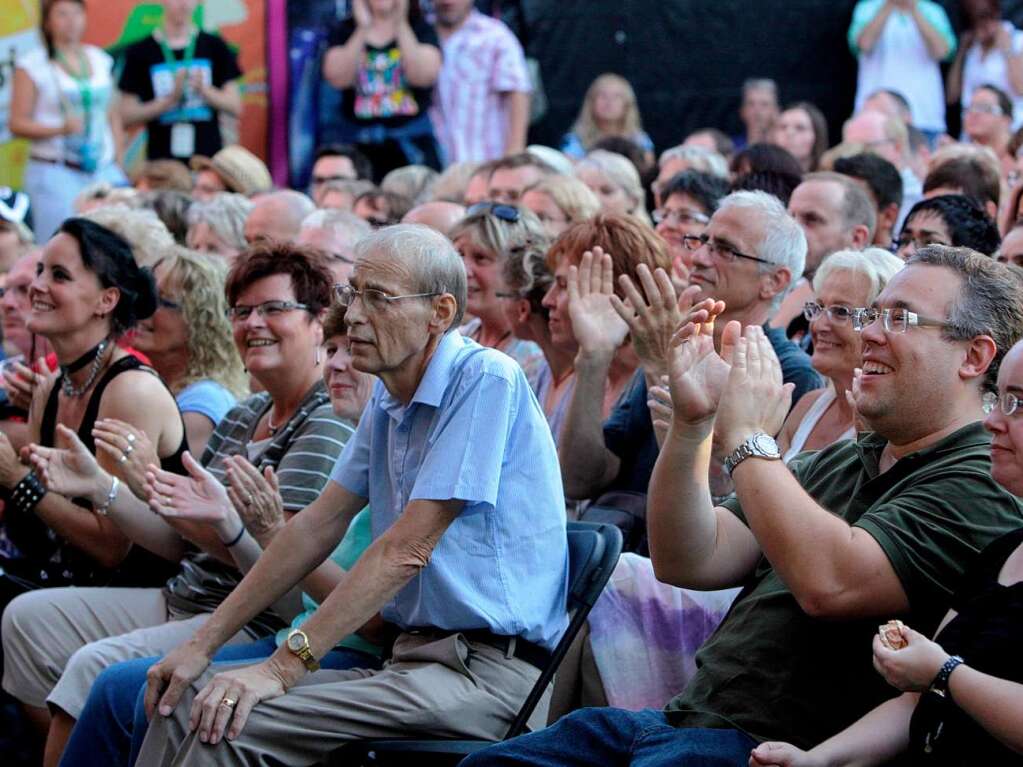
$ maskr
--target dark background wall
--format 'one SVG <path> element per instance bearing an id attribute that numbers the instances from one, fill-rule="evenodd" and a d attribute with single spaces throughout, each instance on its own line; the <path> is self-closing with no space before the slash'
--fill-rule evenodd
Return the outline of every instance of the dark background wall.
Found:
<path id="1" fill-rule="evenodd" d="M 779 83 L 783 103 L 807 99 L 819 105 L 828 118 L 835 141 L 854 101 L 856 66 L 845 39 L 855 0 L 479 0 L 478 6 L 497 9 L 523 41 L 529 55 L 539 60 L 549 107 L 546 116 L 531 128 L 531 141 L 556 145 L 575 117 L 587 86 L 598 75 L 609 70 L 624 75 L 636 89 L 645 125 L 659 150 L 679 142 L 689 131 L 706 126 L 716 126 L 731 134 L 740 132 L 737 110 L 742 81 L 750 77 L 771 77 Z M 344 0 L 291 0 L 288 5 L 291 29 L 315 30 L 319 34 L 348 5 Z M 1004 14 L 1023 28 L 1023 0 L 1002 0 Z M 957 30 L 959 23 L 959 0 L 941 0 Z M 330 118 L 321 108 L 317 124 L 329 130 Z"/>

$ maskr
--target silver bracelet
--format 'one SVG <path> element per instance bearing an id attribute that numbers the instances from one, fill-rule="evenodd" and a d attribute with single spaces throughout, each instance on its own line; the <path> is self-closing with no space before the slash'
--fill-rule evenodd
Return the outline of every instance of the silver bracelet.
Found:
<path id="1" fill-rule="evenodd" d="M 100 516 L 107 516 L 112 505 L 116 497 L 120 482 L 119 477 L 115 476 L 112 479 L 111 487 L 103 504 L 94 508 L 93 512 Z"/>

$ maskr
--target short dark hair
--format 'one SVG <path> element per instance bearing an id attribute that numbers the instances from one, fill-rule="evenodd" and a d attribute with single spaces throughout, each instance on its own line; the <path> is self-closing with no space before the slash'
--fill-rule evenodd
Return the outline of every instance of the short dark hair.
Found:
<path id="1" fill-rule="evenodd" d="M 880 211 L 894 204 L 901 206 L 903 198 L 903 182 L 898 170 L 891 162 L 875 154 L 866 152 L 849 157 L 839 158 L 834 162 L 833 171 L 863 181 L 868 187 L 877 203 Z"/>
<path id="2" fill-rule="evenodd" d="M 352 163 L 358 179 L 372 180 L 374 176 L 374 170 L 371 162 L 363 153 L 354 146 L 347 144 L 328 144 L 318 147 L 314 155 L 313 164 L 323 157 L 331 157 L 336 156 L 348 158 Z"/>
<path id="3" fill-rule="evenodd" d="M 1011 122 L 1013 118 L 1013 103 L 1010 97 L 1003 89 L 992 83 L 985 83 L 978 86 L 975 90 L 987 90 L 995 95 L 1003 115 L 1008 118 Z"/>
<path id="4" fill-rule="evenodd" d="M 1019 274 L 1007 266 L 970 249 L 932 245 L 920 249 L 906 261 L 908 265 L 923 264 L 947 268 L 960 276 L 962 283 L 950 311 L 945 336 L 953 340 L 968 340 L 985 334 L 995 341 L 997 352 L 985 374 L 982 386 L 985 391 L 997 392 L 997 378 L 1001 362 L 1007 352 L 1023 335 L 1023 286 L 1020 282 Z"/>
<path id="5" fill-rule="evenodd" d="M 756 173 L 767 171 L 787 174 L 801 177 L 803 172 L 799 161 L 787 150 L 774 144 L 764 143 L 755 143 L 747 147 L 734 156 L 730 169 L 739 176 L 749 173 Z"/>
<path id="6" fill-rule="evenodd" d="M 325 341 L 332 337 L 340 335 L 346 335 L 347 329 L 345 322 L 347 307 L 335 302 L 331 304 L 323 318 L 323 333 Z"/>
<path id="7" fill-rule="evenodd" d="M 225 292 L 229 306 L 234 306 L 239 296 L 247 287 L 264 278 L 282 274 L 289 275 L 297 302 L 307 305 L 311 314 L 316 315 L 331 304 L 334 280 L 323 253 L 316 249 L 291 243 L 261 239 L 249 247 L 236 258 L 226 278 Z"/>
<path id="8" fill-rule="evenodd" d="M 779 199 L 786 208 L 793 192 L 802 182 L 802 176 L 781 171 L 762 170 L 764 171 L 754 171 L 741 175 L 732 184 L 731 191 L 762 191 L 772 195 Z"/>
<path id="9" fill-rule="evenodd" d="M 685 194 L 691 197 L 703 207 L 707 215 L 711 215 L 716 211 L 719 201 L 730 192 L 729 183 L 720 177 L 698 171 L 688 170 L 679 173 L 672 177 L 664 186 L 661 191 L 661 200 L 666 201 L 674 194 Z"/>
<path id="10" fill-rule="evenodd" d="M 942 188 L 951 188 L 961 190 L 961 194 L 983 205 L 989 201 L 998 206 L 1000 202 L 1001 180 L 993 165 L 988 165 L 971 156 L 954 156 L 931 168 L 923 182 L 923 193 Z"/>
<path id="11" fill-rule="evenodd" d="M 1001 240 L 997 226 L 982 207 L 972 200 L 960 194 L 950 194 L 921 200 L 913 206 L 906 217 L 903 230 L 908 226 L 911 219 L 922 213 L 932 213 L 938 215 L 944 222 L 949 231 L 953 246 L 969 248 L 990 257 L 998 250 Z"/>
<path id="12" fill-rule="evenodd" d="M 111 327 L 113 335 L 120 335 L 134 326 L 138 320 L 147 318 L 153 314 L 157 307 L 157 289 L 151 271 L 138 265 L 134 257 L 131 245 L 119 235 L 106 227 L 85 218 L 75 217 L 64 220 L 58 231 L 72 237 L 78 245 L 82 261 L 86 268 L 94 274 L 104 288 L 117 288 L 121 294 L 111 317 Z"/>

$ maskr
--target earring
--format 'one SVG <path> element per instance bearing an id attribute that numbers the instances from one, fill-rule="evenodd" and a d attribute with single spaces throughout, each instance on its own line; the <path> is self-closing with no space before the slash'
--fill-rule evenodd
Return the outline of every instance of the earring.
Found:
<path id="1" fill-rule="evenodd" d="M 315 365 L 318 366 L 321 362 L 321 353 L 320 346 L 316 346 L 315 355 Z"/>

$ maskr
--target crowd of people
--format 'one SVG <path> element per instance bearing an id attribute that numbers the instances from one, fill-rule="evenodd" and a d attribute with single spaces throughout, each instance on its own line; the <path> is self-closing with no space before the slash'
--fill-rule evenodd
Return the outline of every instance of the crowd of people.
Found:
<path id="1" fill-rule="evenodd" d="M 568 521 L 596 521 L 620 527 L 626 552 L 522 735 L 473 753 L 464 765 L 717 764 L 790 767 L 869 764 L 1004 765 L 1023 762 L 1023 674 L 1010 649 L 1023 635 L 1023 189 L 1016 118 L 1023 85 L 1023 34 L 1002 21 L 997 0 L 963 2 L 970 26 L 957 41 L 941 7 L 927 0 L 863 0 L 854 13 L 848 42 L 861 61 L 858 101 L 833 147 L 824 115 L 808 101 L 781 108 L 779 84 L 751 78 L 738 93 L 744 136 L 701 128 L 656 155 L 628 80 L 610 72 L 594 79 L 560 148 L 526 144 L 531 82 L 520 44 L 506 27 L 465 0 L 435 0 L 431 24 L 404 0 L 358 0 L 330 37 L 323 78 L 343 92 L 345 142 L 317 148 L 308 190 L 276 187 L 264 162 L 220 131 L 241 111 L 236 58 L 220 38 L 192 25 L 197 0 L 164 0 L 163 26 L 128 49 L 118 82 L 108 55 L 85 44 L 82 0 L 45 0 L 41 48 L 18 61 L 10 129 L 31 141 L 22 214 L 0 221 L 3 401 L 0 410 L 0 604 L 3 609 L 0 720 L 25 736 L 0 743 L 6 765 L 320 764 L 353 739 L 426 736 L 500 741 L 567 628 Z M 147 126 L 148 161 L 128 181 L 119 167 L 124 127 Z M 966 105 L 960 141 L 945 132 L 945 95 Z M 937 64 L 953 60 L 946 90 Z"/>

